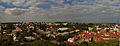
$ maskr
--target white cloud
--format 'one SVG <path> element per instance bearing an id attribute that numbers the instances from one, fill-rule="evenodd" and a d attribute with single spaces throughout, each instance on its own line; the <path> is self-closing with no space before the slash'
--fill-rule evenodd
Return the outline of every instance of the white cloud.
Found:
<path id="1" fill-rule="evenodd" d="M 3 6 L 0 6 L 0 13 L 3 13 L 5 9 Z"/>
<path id="2" fill-rule="evenodd" d="M 52 0 L 50 1 L 55 2 L 59 4 L 63 4 L 66 6 L 63 8 L 62 8 L 58 6 L 51 5 L 51 8 L 50 9 L 46 9 L 34 7 L 35 6 L 40 4 L 45 5 L 49 4 L 51 2 L 47 2 L 44 0 L 31 0 L 25 3 L 24 0 L 20 1 L 22 0 L 18 0 L 14 1 L 16 0 L 10 1 L 4 0 L 4 2 L 12 3 L 17 6 L 33 6 L 28 9 L 12 8 L 8 8 L 5 10 L 5 14 L 0 14 L 0 17 L 2 17 L 0 21 L 7 21 L 5 22 L 10 21 L 8 22 L 13 21 L 50 21 L 48 22 L 56 21 L 62 21 L 77 22 L 91 22 L 95 23 L 94 22 L 98 23 L 102 22 L 100 23 L 115 23 L 116 21 L 116 24 L 119 18 L 120 20 L 120 7 L 109 6 L 111 5 L 119 3 L 119 0 L 114 1 L 104 0 L 100 0 L 94 1 L 93 6 L 81 5 L 77 5 L 80 4 L 85 4 L 88 2 L 82 2 L 84 3 L 75 2 L 74 0 L 74 6 L 70 6 L 69 4 L 64 4 L 63 1 L 64 0 Z M 0 7 L 0 12 L 2 8 L 3 7 Z M 20 16 L 17 16 L 18 14 Z M 69 1 L 71 0 L 67 0 Z M 15 14 L 16 16 L 14 16 Z"/>
<path id="3" fill-rule="evenodd" d="M 25 9 L 13 8 L 7 8 L 5 11 L 6 14 L 13 15 L 20 15 L 26 13 L 24 12 L 28 12 L 29 11 Z"/>
<path id="4" fill-rule="evenodd" d="M 0 1 L 5 2 L 9 4 L 11 3 L 17 6 L 31 6 L 44 5 L 50 4 L 52 2 L 60 4 L 65 5 L 64 2 L 64 0 L 48 0 L 50 1 L 46 0 L 2 0 Z M 118 4 L 120 3 L 120 0 L 116 0 L 112 1 L 108 0 L 93 0 L 95 1 L 91 0 L 92 1 L 88 0 L 84 0 L 84 2 L 79 2 L 75 0 L 66 0 L 68 1 L 72 1 L 74 5 L 87 4 L 101 5 L 105 5 L 106 6 Z M 25 1 L 26 1 L 26 2 L 25 3 Z"/>
<path id="5" fill-rule="evenodd" d="M 48 9 L 44 9 L 35 7 L 31 7 L 28 9 L 11 8 L 7 8 L 5 11 L 5 13 L 4 17 L 1 21 L 3 20 L 7 22 L 7 21 L 11 22 L 10 21 L 14 22 L 12 21 L 35 21 L 39 22 L 41 21 L 52 22 L 56 21 L 54 22 L 58 21 L 56 22 L 60 21 L 59 22 L 65 21 L 72 22 L 91 22 L 96 23 L 94 22 L 98 23 L 102 22 L 100 23 L 108 23 L 106 22 L 111 23 L 116 23 L 114 22 L 118 23 L 117 22 L 120 17 L 119 14 L 120 16 L 120 8 L 118 7 L 113 7 L 109 6 L 111 7 L 105 6 L 84 6 L 74 5 L 76 6 L 65 5 L 65 6 L 64 8 L 52 6 L 52 8 Z M 13 16 L 15 15 L 20 15 L 18 16 Z"/>
<path id="6" fill-rule="evenodd" d="M 36 6 L 40 4 L 43 5 L 50 3 L 45 1 L 45 0 L 1 0 L 1 1 L 6 3 L 15 5 L 16 6 L 26 6 L 24 7 L 29 6 Z M 25 2 L 26 1 L 28 2 Z"/>
<path id="7" fill-rule="evenodd" d="M 51 15 L 52 18 L 54 15 L 55 19 L 54 17 L 55 20 L 53 21 L 57 20 L 64 21 L 69 21 L 74 22 L 72 21 L 79 22 L 92 22 L 101 23 L 99 22 L 104 23 L 109 22 L 107 23 L 111 22 L 109 23 L 114 23 L 115 21 L 115 24 L 118 20 L 116 19 L 119 19 L 120 15 L 119 17 L 120 12 L 120 8 L 118 7 L 113 7 L 109 6 L 111 7 L 106 6 L 100 7 L 102 6 L 81 6 L 75 5 L 77 6 L 68 7 L 70 8 L 66 7 L 62 10 L 59 8 L 55 9 L 60 12 L 56 12 L 54 8 L 55 13 L 52 17 Z"/>

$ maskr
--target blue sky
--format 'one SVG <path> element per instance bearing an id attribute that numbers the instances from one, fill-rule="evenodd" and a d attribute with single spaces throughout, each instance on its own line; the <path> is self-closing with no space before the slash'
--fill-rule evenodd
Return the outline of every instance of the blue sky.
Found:
<path id="1" fill-rule="evenodd" d="M 27 9 L 31 6 L 25 6 L 27 7 L 21 6 L 16 6 L 11 3 L 9 4 L 5 2 L 0 1 L 0 5 L 6 8 L 18 8 Z M 52 5 L 64 7 L 64 5 L 63 4 L 59 4 L 55 2 L 52 2 L 48 0 L 45 1 L 50 3 L 46 5 L 42 5 L 40 4 L 35 7 L 42 8 L 50 8 L 51 6 Z M 70 1 L 64 0 L 64 4 L 74 5 L 72 3 L 72 1 Z M 75 1 L 84 2 L 81 0 L 77 0 Z M 29 1 L 25 1 L 23 2 L 27 2 Z"/>
<path id="2" fill-rule="evenodd" d="M 78 4 L 81 5 L 92 5 L 90 6 L 94 5 L 94 4 L 96 0 L 71 0 L 69 1 L 70 0 L 66 1 L 68 0 L 63 0 L 64 2 L 65 3 L 61 4 L 48 0 L 45 0 L 45 2 L 49 2 L 50 3 L 46 5 L 42 5 L 40 4 L 35 7 L 42 8 L 50 8 L 51 6 L 51 5 L 64 7 L 64 4 L 68 4 L 72 6 L 77 4 L 73 4 L 73 1 L 75 1 L 80 3 L 87 2 L 84 4 Z M 6 8 L 20 8 L 27 9 L 31 6 L 25 6 L 27 7 L 21 6 L 15 6 L 12 2 L 9 4 L 5 2 L 1 1 L 0 0 L 0 5 Z M 111 6 L 119 6 L 120 4 L 118 3 L 113 5 Z M 26 3 L 27 2 L 32 0 L 26 0 L 24 2 Z M 112 2 L 113 1 L 115 0 L 108 0 Z"/>
<path id="3" fill-rule="evenodd" d="M 52 22 L 53 21 L 57 22 L 58 21 L 63 22 L 61 21 L 76 22 L 91 23 L 118 23 L 117 21 L 119 20 L 120 16 L 120 0 L 0 0 L 0 22 L 14 22 L 29 21 L 27 22 L 32 21 L 40 22 L 43 21 L 48 21 Z"/>
<path id="4" fill-rule="evenodd" d="M 77 5 L 88 5 L 93 6 L 98 3 L 98 4 L 102 4 L 102 2 L 100 2 L 100 3 L 95 0 L 62 0 L 65 2 L 62 4 L 60 4 L 53 1 L 47 0 L 45 0 L 43 1 L 49 3 L 45 5 L 43 4 L 36 5 L 36 7 L 41 8 L 50 8 L 52 4 L 53 5 L 56 6 L 62 6 L 60 7 L 64 8 L 64 5 L 67 4 L 72 5 L 70 6 Z M 15 6 L 12 2 L 8 4 L 7 2 L 0 1 L 0 5 L 6 8 L 17 8 L 28 9 L 30 7 L 32 6 L 25 6 L 27 7 L 21 6 Z M 118 3 L 110 5 L 111 6 L 120 6 L 120 3 Z M 25 0 L 24 3 L 31 1 L 33 0 Z M 78 2 L 76 3 L 82 3 L 80 4 L 73 4 L 74 1 Z M 109 0 L 110 2 L 114 2 L 116 0 Z M 37 3 L 36 1 L 35 3 Z M 84 4 L 82 4 L 83 2 Z M 104 4 L 104 1 L 103 2 Z M 84 2 L 85 2 L 86 3 L 84 3 Z"/>

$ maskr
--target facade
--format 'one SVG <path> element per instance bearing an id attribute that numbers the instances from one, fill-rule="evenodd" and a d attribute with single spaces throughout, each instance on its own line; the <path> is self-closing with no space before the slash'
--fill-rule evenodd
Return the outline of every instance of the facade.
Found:
<path id="1" fill-rule="evenodd" d="M 74 38 L 70 38 L 69 37 L 68 42 L 74 42 L 76 40 Z"/>

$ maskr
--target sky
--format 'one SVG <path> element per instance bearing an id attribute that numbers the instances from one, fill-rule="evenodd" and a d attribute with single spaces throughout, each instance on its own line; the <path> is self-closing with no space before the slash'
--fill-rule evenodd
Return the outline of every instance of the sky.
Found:
<path id="1" fill-rule="evenodd" d="M 120 19 L 120 0 L 0 0 L 0 22 L 72 22 L 87 23 L 120 23 L 119 21 Z"/>

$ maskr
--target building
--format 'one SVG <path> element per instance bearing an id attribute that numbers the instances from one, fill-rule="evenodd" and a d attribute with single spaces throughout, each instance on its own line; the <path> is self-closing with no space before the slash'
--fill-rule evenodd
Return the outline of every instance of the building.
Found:
<path id="1" fill-rule="evenodd" d="M 73 37 L 68 39 L 67 42 L 64 43 L 66 43 L 70 42 L 74 44 L 76 43 L 80 43 L 82 41 L 91 42 L 93 39 L 96 43 L 101 42 L 106 42 L 110 40 L 119 40 L 120 39 L 119 35 L 120 37 L 120 32 L 116 32 L 110 31 L 109 33 L 104 30 L 100 30 L 102 31 L 96 33 L 94 32 L 86 32 L 88 31 L 81 33 L 83 34 L 77 35 L 79 36 L 75 36 Z"/>
<path id="2" fill-rule="evenodd" d="M 65 31 L 63 30 L 68 30 L 70 28 L 63 27 L 65 28 L 60 28 L 57 30 Z"/>
<path id="3" fill-rule="evenodd" d="M 68 42 L 74 42 L 76 40 L 73 38 L 68 38 Z"/>
<path id="4" fill-rule="evenodd" d="M 35 40 L 35 38 L 31 36 L 26 36 L 25 39 L 29 41 L 34 40 Z"/>

